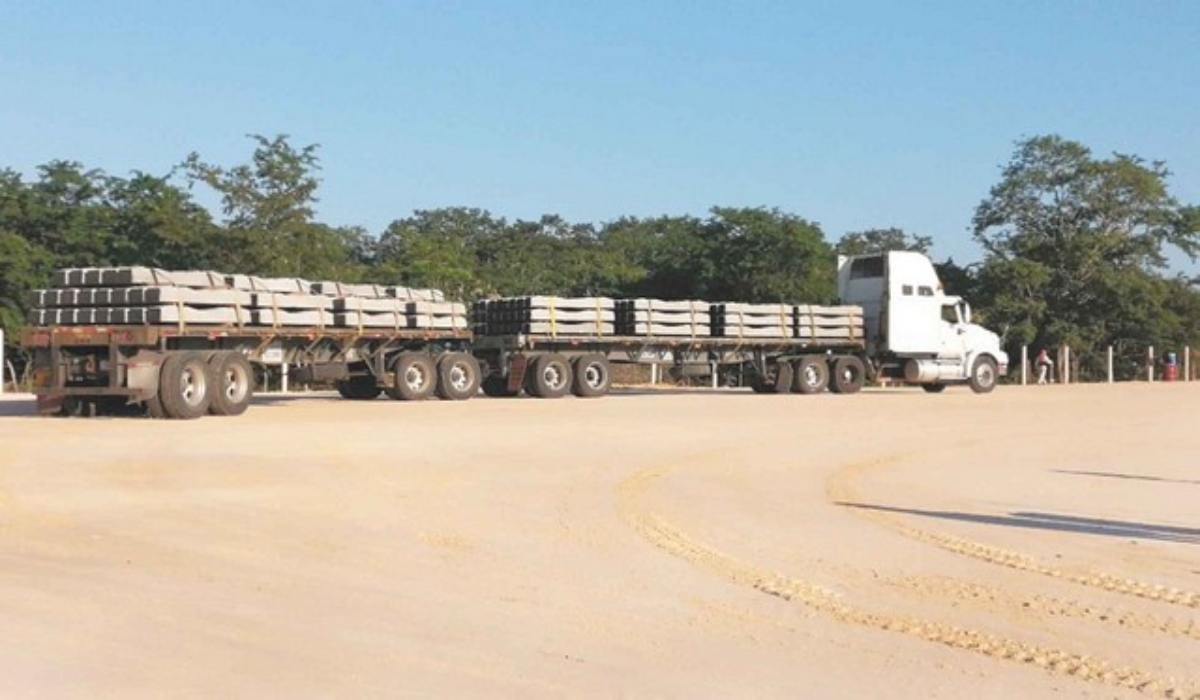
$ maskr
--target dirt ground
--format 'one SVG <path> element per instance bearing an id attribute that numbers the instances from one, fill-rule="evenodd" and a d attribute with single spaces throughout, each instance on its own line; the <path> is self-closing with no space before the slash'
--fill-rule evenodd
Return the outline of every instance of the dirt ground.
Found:
<path id="1" fill-rule="evenodd" d="M 1007 388 L 980 397 L 960 388 L 932 396 L 909 389 L 868 391 L 856 396 L 759 396 L 739 391 L 623 392 L 601 400 L 480 399 L 458 403 L 346 402 L 324 394 L 260 398 L 243 418 L 190 421 L 37 418 L 27 396 L 0 400 L 0 697 L 670 697 L 973 697 L 1200 697 L 1200 384 Z"/>

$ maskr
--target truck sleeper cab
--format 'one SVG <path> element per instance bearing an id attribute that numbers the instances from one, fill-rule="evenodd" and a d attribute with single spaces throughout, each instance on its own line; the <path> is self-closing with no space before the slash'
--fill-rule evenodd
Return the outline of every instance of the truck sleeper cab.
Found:
<path id="1" fill-rule="evenodd" d="M 860 305 L 863 309 L 867 355 L 875 361 L 877 375 L 921 386 L 929 392 L 937 392 L 952 384 L 967 384 L 977 393 L 992 391 L 1000 376 L 1007 373 L 1008 359 L 996 334 L 972 322 L 970 306 L 958 296 L 946 295 L 931 260 L 920 252 L 894 251 L 852 257 L 838 256 L 838 293 L 842 303 Z"/>

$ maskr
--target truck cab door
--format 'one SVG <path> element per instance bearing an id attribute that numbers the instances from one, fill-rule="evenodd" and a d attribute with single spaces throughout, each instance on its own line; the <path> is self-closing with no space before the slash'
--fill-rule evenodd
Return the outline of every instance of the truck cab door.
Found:
<path id="1" fill-rule="evenodd" d="M 941 317 L 938 330 L 939 342 L 938 359 L 962 359 L 966 353 L 966 339 L 963 314 L 960 303 L 956 298 L 941 304 Z"/>

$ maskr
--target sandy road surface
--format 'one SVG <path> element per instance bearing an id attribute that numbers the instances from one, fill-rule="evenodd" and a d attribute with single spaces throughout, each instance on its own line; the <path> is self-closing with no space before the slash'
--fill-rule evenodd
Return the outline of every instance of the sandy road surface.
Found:
<path id="1" fill-rule="evenodd" d="M 622 394 L 598 401 L 478 400 L 462 403 L 347 402 L 323 396 L 260 401 L 242 418 L 177 423 L 132 419 L 60 420 L 31 417 L 27 400 L 0 400 L 0 697 L 615 697 L 1200 697 L 1200 384 L 1001 389 L 986 397 L 955 389 L 936 396 L 905 390 L 848 397 L 758 396 L 738 393 Z"/>

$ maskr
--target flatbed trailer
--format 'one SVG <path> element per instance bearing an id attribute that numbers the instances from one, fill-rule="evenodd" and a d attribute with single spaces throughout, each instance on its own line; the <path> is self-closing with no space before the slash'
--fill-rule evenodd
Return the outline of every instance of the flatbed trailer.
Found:
<path id="1" fill-rule="evenodd" d="M 827 388 L 837 393 L 854 393 L 862 387 L 870 371 L 862 335 L 840 339 L 659 336 L 567 336 L 536 334 L 475 337 L 471 349 L 483 369 L 482 388 L 490 396 L 514 396 L 523 391 L 540 398 L 554 398 L 571 393 L 584 397 L 599 396 L 609 392 L 611 362 L 668 362 L 680 368 L 703 365 L 721 370 L 737 367 L 751 370 L 751 387 L 757 392 L 818 394 Z"/>
<path id="2" fill-rule="evenodd" d="M 386 392 L 401 398 L 423 398 L 437 391 L 445 398 L 463 399 L 478 388 L 478 368 L 468 351 L 472 335 L 467 329 L 405 329 L 302 327 L 261 328 L 180 324 L 165 326 L 63 326 L 26 328 L 20 342 L 31 356 L 32 380 L 41 413 L 90 414 L 123 404 L 144 404 L 153 417 L 195 418 L 205 414 L 236 415 L 244 412 L 254 391 L 254 367 L 286 366 L 294 368 L 298 383 L 332 382 L 347 399 L 369 399 Z"/>

